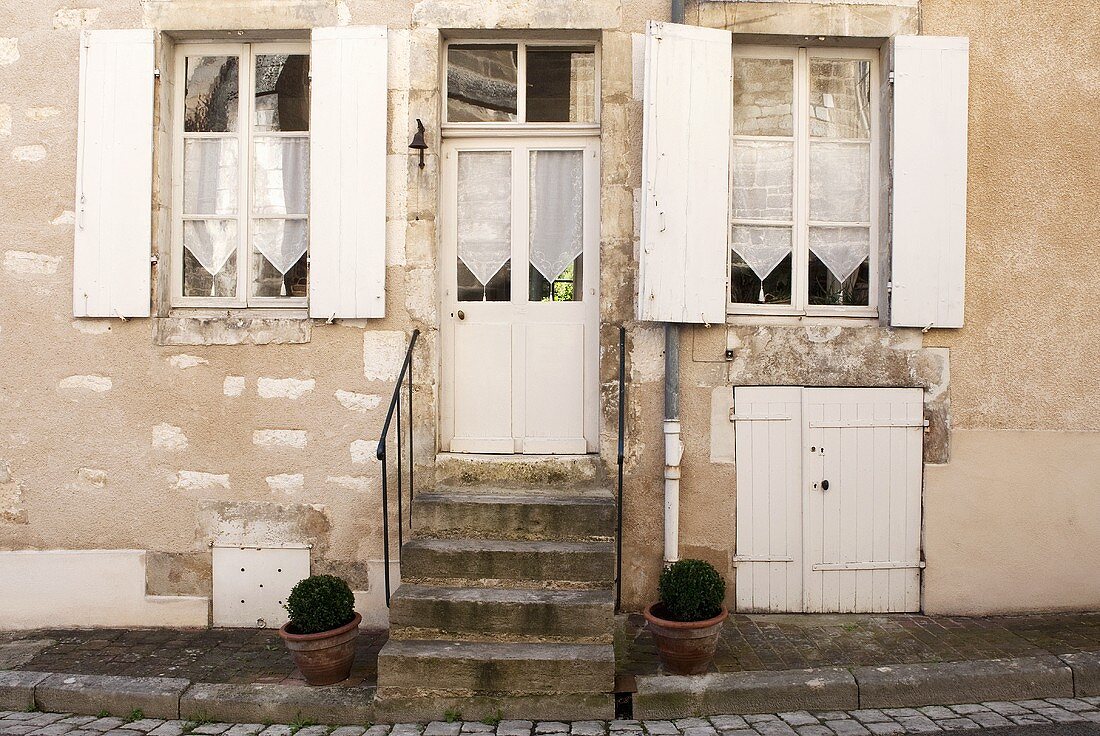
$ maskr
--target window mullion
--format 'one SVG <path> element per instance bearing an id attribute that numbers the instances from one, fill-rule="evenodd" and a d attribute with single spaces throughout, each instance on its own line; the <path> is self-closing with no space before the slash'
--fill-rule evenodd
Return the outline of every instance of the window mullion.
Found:
<path id="1" fill-rule="evenodd" d="M 804 313 L 808 303 L 808 270 L 809 260 L 808 237 L 809 187 L 809 77 L 807 48 L 799 48 L 795 68 L 795 148 L 796 170 L 794 215 L 793 252 L 794 283 L 796 287 L 792 296 L 793 307 L 799 312 Z"/>
<path id="2" fill-rule="evenodd" d="M 527 123 L 526 102 L 526 91 L 527 87 L 526 83 L 527 65 L 527 44 L 520 41 L 517 45 L 517 121 L 521 123 Z"/>
<path id="3" fill-rule="evenodd" d="M 238 291 L 241 302 L 248 306 L 250 299 L 249 287 L 253 280 L 252 267 L 252 260 L 249 256 L 249 245 L 251 241 L 252 206 L 253 184 L 251 175 L 253 167 L 252 123 L 254 116 L 253 78 L 255 64 L 252 54 L 252 44 L 242 44 L 241 59 L 239 121 L 238 129 L 242 148 L 240 182 L 239 186 L 240 202 L 238 209 L 239 222 L 238 229 L 239 235 L 237 259 L 238 263 Z"/>

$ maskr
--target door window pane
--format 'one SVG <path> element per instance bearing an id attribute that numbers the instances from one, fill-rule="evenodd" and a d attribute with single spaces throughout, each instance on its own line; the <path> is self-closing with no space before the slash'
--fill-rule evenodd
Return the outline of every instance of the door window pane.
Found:
<path id="1" fill-rule="evenodd" d="M 239 179 L 238 142 L 236 138 L 219 137 L 215 138 L 191 138 L 184 141 L 183 215 L 236 214 L 238 203 Z"/>
<path id="2" fill-rule="evenodd" d="M 291 131 L 307 131 L 309 127 L 309 55 L 291 54 L 262 54 L 256 56 L 255 69 L 255 83 L 253 120 L 256 132 Z"/>
<path id="3" fill-rule="evenodd" d="M 517 62 L 517 47 L 513 45 L 460 45 L 448 47 L 447 72 L 447 121 L 452 122 L 516 122 L 518 113 L 517 98 L 518 73 Z"/>
<path id="4" fill-rule="evenodd" d="M 595 53 L 592 47 L 527 47 L 527 67 L 526 114 L 528 122 L 595 122 Z"/>
<path id="5" fill-rule="evenodd" d="M 810 136 L 846 139 L 869 139 L 871 126 L 870 75 L 870 61 L 854 60 L 813 59 L 810 64 Z"/>
<path id="6" fill-rule="evenodd" d="M 459 266 L 459 300 L 464 301 L 506 301 L 511 298 L 509 269 L 503 282 L 497 276 L 511 259 L 512 155 L 507 151 L 463 151 L 458 154 L 457 228 L 457 243 Z M 463 282 L 463 267 L 473 280 Z"/>
<path id="7" fill-rule="evenodd" d="M 766 59 L 738 58 L 733 61 L 733 134 L 759 136 L 793 136 L 794 65 L 791 59 Z"/>
<path id="8" fill-rule="evenodd" d="M 579 301 L 582 295 L 577 286 L 578 269 L 574 265 L 583 253 L 583 150 L 543 150 L 530 152 L 529 231 L 529 259 L 532 277 L 529 300 Z"/>
<path id="9" fill-rule="evenodd" d="M 233 132 L 237 130 L 239 102 L 239 56 L 188 56 L 186 60 L 184 114 L 184 132 Z"/>

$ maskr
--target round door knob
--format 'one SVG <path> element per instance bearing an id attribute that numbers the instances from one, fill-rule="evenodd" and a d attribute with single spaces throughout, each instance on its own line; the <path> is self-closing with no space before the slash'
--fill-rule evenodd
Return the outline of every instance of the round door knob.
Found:
<path id="1" fill-rule="evenodd" d="M 464 320 L 465 316 L 464 311 L 460 310 L 457 312 L 457 316 L 459 320 Z"/>
<path id="2" fill-rule="evenodd" d="M 823 491 L 827 491 L 829 489 L 829 485 L 830 485 L 828 480 L 822 480 L 821 483 L 821 487 Z"/>

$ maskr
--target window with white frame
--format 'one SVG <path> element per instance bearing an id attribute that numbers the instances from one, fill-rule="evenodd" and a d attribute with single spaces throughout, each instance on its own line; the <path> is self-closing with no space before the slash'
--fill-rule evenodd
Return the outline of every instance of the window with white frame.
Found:
<path id="1" fill-rule="evenodd" d="M 787 48 L 734 45 L 733 69 L 729 312 L 736 313 L 870 316 L 877 314 L 878 248 L 878 88 L 877 51 L 861 49 Z"/>
<path id="2" fill-rule="evenodd" d="M 306 306 L 308 277 L 309 122 L 309 43 L 187 43 L 177 46 L 173 132 L 173 236 L 172 301 L 174 306 L 217 307 L 261 307 Z"/>

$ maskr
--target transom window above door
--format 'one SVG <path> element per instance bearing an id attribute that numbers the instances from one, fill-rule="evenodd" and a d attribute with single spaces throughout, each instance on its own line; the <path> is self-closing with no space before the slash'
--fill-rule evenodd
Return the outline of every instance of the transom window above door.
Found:
<path id="1" fill-rule="evenodd" d="M 877 314 L 878 268 L 878 161 L 879 131 L 877 51 L 870 50 L 756 47 L 734 45 L 732 114 L 729 312 L 736 313 L 870 316 Z"/>
<path id="2" fill-rule="evenodd" d="M 595 44 L 548 42 L 453 42 L 448 43 L 446 51 L 446 95 L 445 120 L 446 124 L 473 125 L 495 124 L 592 125 L 598 123 L 598 56 Z"/>
<path id="3" fill-rule="evenodd" d="M 173 139 L 173 236 L 172 293 L 174 306 L 219 307 L 264 307 L 305 306 L 308 288 L 309 122 L 309 43 L 304 43 L 180 44 L 176 57 Z"/>

